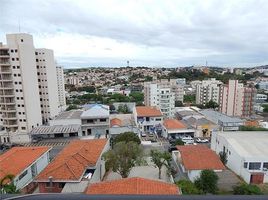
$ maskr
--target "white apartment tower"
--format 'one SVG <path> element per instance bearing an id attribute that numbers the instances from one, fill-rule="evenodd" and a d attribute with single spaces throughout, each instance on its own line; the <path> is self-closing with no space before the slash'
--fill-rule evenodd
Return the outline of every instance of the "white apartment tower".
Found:
<path id="1" fill-rule="evenodd" d="M 66 106 L 65 88 L 64 85 L 64 76 L 63 67 L 59 66 L 57 66 L 56 69 L 57 75 L 56 73 L 57 77 L 58 93 L 59 103 L 60 107 L 60 111 L 61 111 L 65 110 Z"/>
<path id="2" fill-rule="evenodd" d="M 146 106 L 157 106 L 161 111 L 164 115 L 166 117 L 173 117 L 174 113 L 175 103 L 175 95 L 172 91 L 170 87 L 162 84 L 149 82 L 145 82 L 144 85 L 144 101 Z"/>
<path id="3" fill-rule="evenodd" d="M 228 84 L 226 85 L 221 86 L 220 91 L 220 98 L 219 111 L 227 115 L 232 116 L 247 117 L 253 114 L 253 108 L 256 96 L 256 89 L 253 87 L 244 87 L 244 85 L 243 84 L 238 82 L 238 80 L 229 80 Z"/>
<path id="4" fill-rule="evenodd" d="M 52 70 L 54 60 L 52 51 L 48 51 L 34 48 L 32 35 L 20 33 L 18 34 L 7 34 L 7 45 L 0 44 L 0 113 L 2 116 L 1 120 L 7 134 L 0 136 L 0 142 L 6 142 L 10 141 L 15 142 L 26 142 L 30 140 L 28 133 L 35 127 L 40 126 L 46 116 L 41 113 L 45 108 L 49 108 L 50 115 L 55 115 L 58 111 L 58 106 L 55 106 L 58 102 L 57 84 L 56 77 L 56 69 Z M 40 71 L 36 66 L 45 66 L 45 70 Z M 44 103 L 43 99 L 47 99 Z"/>
<path id="5" fill-rule="evenodd" d="M 43 123 L 44 124 L 54 117 L 59 114 L 59 106 L 58 87 L 57 78 L 56 63 L 55 65 L 53 50 L 47 49 L 42 49 L 44 48 L 40 49 L 35 49 L 36 62 L 37 74 L 40 99 L 41 111 Z"/>
<path id="6" fill-rule="evenodd" d="M 212 100 L 218 104 L 219 104 L 220 90 L 220 86 L 222 83 L 221 81 L 214 79 L 216 78 L 210 78 L 212 79 L 204 80 L 196 84 L 196 104 L 204 105 L 210 101 Z"/>

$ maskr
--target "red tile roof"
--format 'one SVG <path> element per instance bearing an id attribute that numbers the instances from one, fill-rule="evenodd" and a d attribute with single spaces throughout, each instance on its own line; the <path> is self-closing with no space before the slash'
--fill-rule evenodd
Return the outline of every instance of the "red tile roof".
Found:
<path id="1" fill-rule="evenodd" d="M 138 118 L 139 117 L 154 117 L 161 116 L 163 115 L 161 111 L 155 107 L 151 106 L 137 106 L 136 109 Z"/>
<path id="2" fill-rule="evenodd" d="M 53 161 L 39 174 L 37 178 L 36 177 L 37 182 L 47 182 L 49 177 L 52 175 L 53 181 L 78 181 L 82 178 L 83 174 L 87 167 L 94 167 L 96 164 L 107 142 L 107 139 L 95 139 L 93 140 L 77 140 L 73 141 L 61 151 Z"/>
<path id="3" fill-rule="evenodd" d="M 166 119 L 163 124 L 166 128 L 167 129 L 185 129 L 186 127 L 183 123 L 175 119 Z"/>
<path id="4" fill-rule="evenodd" d="M 135 177 L 133 178 L 128 178 L 117 180 L 101 182 L 92 184 L 86 189 L 85 193 L 88 194 L 120 194 L 118 195 L 125 194 L 129 194 L 150 195 L 178 195 L 179 191 L 178 187 L 174 184 L 167 183 L 160 181 L 146 179 L 142 178 Z"/>
<path id="5" fill-rule="evenodd" d="M 206 146 L 204 145 L 188 145 L 184 146 L 176 146 L 181 155 L 182 163 L 186 170 L 202 170 L 206 169 L 217 170 L 221 170 L 225 169 L 225 167 L 217 154 Z"/>
<path id="6" fill-rule="evenodd" d="M 0 156 L 0 179 L 9 174 L 16 176 L 20 174 L 40 157 L 52 148 L 50 147 L 38 146 L 40 147 L 14 147 Z"/>
<path id="7" fill-rule="evenodd" d="M 111 119 L 110 122 L 110 127 L 117 126 L 122 126 L 122 120 L 121 120 L 117 118 L 113 118 L 115 119 Z"/>

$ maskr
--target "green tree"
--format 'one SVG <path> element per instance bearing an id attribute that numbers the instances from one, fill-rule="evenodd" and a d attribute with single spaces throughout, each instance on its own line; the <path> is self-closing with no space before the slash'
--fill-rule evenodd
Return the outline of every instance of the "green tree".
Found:
<path id="1" fill-rule="evenodd" d="M 184 142 L 180 139 L 176 139 L 174 143 L 174 145 L 184 145 Z"/>
<path id="2" fill-rule="evenodd" d="M 10 174 L 9 174 L 5 176 L 1 179 L 0 180 L 0 193 L 3 194 L 12 194 L 19 193 L 19 192 L 16 188 L 16 187 L 13 182 L 13 181 L 15 177 L 14 175 Z"/>
<path id="3" fill-rule="evenodd" d="M 205 193 L 209 193 L 214 194 L 216 193 L 218 189 L 217 187 L 218 177 L 216 173 L 212 170 L 202 170 L 199 178 L 195 180 L 195 185 L 197 188 Z"/>
<path id="4" fill-rule="evenodd" d="M 183 103 L 180 101 L 175 101 L 175 107 L 183 107 Z"/>
<path id="5" fill-rule="evenodd" d="M 239 185 L 234 187 L 233 190 L 233 194 L 236 195 L 260 195 L 262 194 L 261 190 L 258 186 L 250 184 L 243 183 Z"/>
<path id="6" fill-rule="evenodd" d="M 126 132 L 122 133 L 116 136 L 113 140 L 113 144 L 120 143 L 118 142 L 123 142 L 127 143 L 130 142 L 134 142 L 138 144 L 138 145 L 141 144 L 140 138 L 133 132 Z"/>
<path id="7" fill-rule="evenodd" d="M 75 110 L 73 109 L 78 109 L 78 106 L 76 105 L 69 105 L 66 110 L 66 111 Z"/>
<path id="8" fill-rule="evenodd" d="M 119 173 L 122 177 L 123 178 L 127 178 L 129 174 L 131 169 L 135 166 L 140 165 L 143 161 L 143 152 L 141 147 L 135 142 L 130 141 L 132 142 L 120 142 L 115 144 L 113 149 L 110 150 L 104 153 L 103 157 L 105 161 L 106 169 L 112 169 L 113 172 L 115 172 Z"/>
<path id="9" fill-rule="evenodd" d="M 171 159 L 171 154 L 167 152 L 166 151 L 162 152 L 155 150 L 151 150 L 151 159 L 152 161 L 158 169 L 159 171 L 159 179 L 161 179 L 161 170 L 163 166 L 166 166 L 169 170 L 170 166 L 170 162 L 172 158 Z"/>
<path id="10" fill-rule="evenodd" d="M 219 154 L 220 159 L 224 165 L 226 165 L 228 161 L 227 157 L 227 153 L 223 151 L 222 150 Z"/>
<path id="11" fill-rule="evenodd" d="M 178 185 L 178 186 L 181 190 L 183 195 L 184 194 L 202 194 L 202 193 L 195 185 L 195 184 L 188 180 L 181 180 L 177 182 L 176 185 Z"/>
<path id="12" fill-rule="evenodd" d="M 131 92 L 133 93 L 129 93 L 131 94 L 129 95 L 132 102 L 136 102 L 136 104 L 142 104 L 142 103 L 144 100 L 144 94 L 141 92 Z"/>
<path id="13" fill-rule="evenodd" d="M 127 105 L 125 104 L 123 105 L 119 105 L 118 108 L 118 112 L 120 113 L 124 113 L 125 114 L 129 113 L 129 110 Z"/>
<path id="14" fill-rule="evenodd" d="M 205 104 L 205 108 L 212 108 L 214 109 L 220 106 L 215 102 L 212 100 L 211 100 Z"/>
<path id="15" fill-rule="evenodd" d="M 196 98 L 195 95 L 184 95 L 184 102 L 193 103 L 195 103 Z"/>

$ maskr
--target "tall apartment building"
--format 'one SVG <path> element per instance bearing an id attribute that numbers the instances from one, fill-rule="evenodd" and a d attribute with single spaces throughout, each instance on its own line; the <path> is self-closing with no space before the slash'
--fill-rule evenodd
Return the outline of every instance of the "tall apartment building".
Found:
<path id="1" fill-rule="evenodd" d="M 65 88 L 64 85 L 64 74 L 63 67 L 59 66 L 56 67 L 57 82 L 58 88 L 57 87 L 58 91 L 58 94 L 60 110 L 61 111 L 65 110 L 66 106 Z"/>
<path id="2" fill-rule="evenodd" d="M 220 88 L 220 98 L 219 111 L 230 116 L 248 117 L 248 116 L 252 115 L 254 111 L 253 109 L 254 103 L 256 96 L 256 89 L 253 87 L 244 87 L 244 85 L 243 84 L 238 82 L 238 80 L 229 80 L 228 84 L 226 85 L 222 85 Z"/>
<path id="3" fill-rule="evenodd" d="M 172 90 L 169 84 L 163 84 L 155 82 L 145 82 L 144 85 L 144 101 L 146 106 L 157 106 L 161 111 L 164 115 L 166 117 L 173 117 L 174 113 L 175 103 L 175 94 Z"/>
<path id="4" fill-rule="evenodd" d="M 38 82 L 40 101 L 41 110 L 42 118 L 44 124 L 57 115 L 58 115 L 59 111 L 59 101 L 57 77 L 56 64 L 55 65 L 53 50 L 47 49 L 42 49 L 36 49 L 35 51 L 36 59 L 36 63 Z"/>
<path id="5" fill-rule="evenodd" d="M 0 44 L 0 112 L 2 116 L 1 120 L 6 131 L 6 134 L 0 136 L 1 142 L 6 142 L 10 140 L 14 142 L 24 142 L 30 140 L 28 133 L 35 127 L 42 125 L 43 121 L 51 115 L 56 115 L 58 111 L 58 98 L 56 76 L 56 69 L 53 70 L 53 64 L 54 60 L 52 51 L 43 49 L 35 49 L 32 36 L 28 34 L 18 33 L 20 34 L 7 34 L 7 45 Z"/>
<path id="6" fill-rule="evenodd" d="M 222 83 L 221 81 L 214 79 L 216 78 L 210 78 L 212 79 L 204 80 L 196 84 L 196 104 L 199 104 L 204 105 L 210 101 L 211 100 L 219 104 L 220 90 L 220 86 Z"/>

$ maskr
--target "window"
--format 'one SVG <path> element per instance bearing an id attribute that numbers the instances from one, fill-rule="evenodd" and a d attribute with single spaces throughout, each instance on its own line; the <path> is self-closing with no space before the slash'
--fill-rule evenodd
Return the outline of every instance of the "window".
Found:
<path id="1" fill-rule="evenodd" d="M 249 165 L 249 170 L 260 170 L 261 166 L 261 162 L 250 162 Z"/>
<path id="2" fill-rule="evenodd" d="M 155 121 L 161 121 L 161 118 L 156 118 Z"/>
<path id="3" fill-rule="evenodd" d="M 27 174 L 27 170 L 23 172 L 18 178 L 20 180 L 26 176 Z"/>
<path id="4" fill-rule="evenodd" d="M 23 42 L 23 39 L 21 39 L 21 42 Z"/>
<path id="5" fill-rule="evenodd" d="M 17 53 L 17 49 L 15 49 L 15 53 Z"/>
<path id="6" fill-rule="evenodd" d="M 150 117 L 146 117 L 146 121 L 150 121 Z"/>
<path id="7" fill-rule="evenodd" d="M 13 70 L 14 69 L 17 67 L 13 66 Z"/>
<path id="8" fill-rule="evenodd" d="M 17 66 L 17 69 L 20 69 L 20 66 Z"/>
<path id="9" fill-rule="evenodd" d="M 248 168 L 248 163 L 246 162 L 244 162 L 244 168 Z"/>
<path id="10" fill-rule="evenodd" d="M 19 61 L 19 58 L 16 58 L 17 61 Z"/>
<path id="11" fill-rule="evenodd" d="M 36 59 L 36 62 L 38 62 L 38 59 Z"/>
<path id="12" fill-rule="evenodd" d="M 100 119 L 100 122 L 106 122 L 106 119 Z"/>
<path id="13" fill-rule="evenodd" d="M 21 127 L 22 130 L 26 130 L 26 127 Z"/>
<path id="14" fill-rule="evenodd" d="M 12 61 L 15 61 L 15 58 L 12 58 Z"/>
<path id="15" fill-rule="evenodd" d="M 13 53 L 14 52 L 11 48 L 11 52 Z"/>
<path id="16" fill-rule="evenodd" d="M 89 119 L 88 118 L 87 123 L 93 123 L 94 122 L 93 119 Z"/>
<path id="17" fill-rule="evenodd" d="M 263 164 L 263 168 L 264 168 L 268 169 L 268 162 L 264 162 Z"/>

